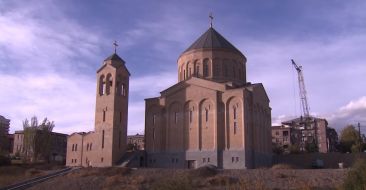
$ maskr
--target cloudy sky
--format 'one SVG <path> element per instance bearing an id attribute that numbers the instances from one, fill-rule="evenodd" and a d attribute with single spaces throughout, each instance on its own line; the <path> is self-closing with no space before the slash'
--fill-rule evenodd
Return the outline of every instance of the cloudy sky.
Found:
<path id="1" fill-rule="evenodd" d="M 294 59 L 298 64 L 303 66 L 311 113 L 317 116 L 326 118 L 331 126 L 339 129 L 346 125 L 361 122 L 366 133 L 366 1 L 345 1 L 341 0 L 329 1 L 310 0 L 306 1 L 295 0 L 231 1 L 207 0 L 176 1 L 108 0 L 104 1 L 46 0 L 0 0 L 0 114 L 11 120 L 11 131 L 22 129 L 22 120 L 35 115 L 41 118 L 47 117 L 57 123 L 54 131 L 68 133 L 93 130 L 96 87 L 96 71 L 101 65 L 103 60 L 113 52 L 112 41 L 117 40 L 119 44 L 118 53 L 126 62 L 131 74 L 128 134 L 143 133 L 144 125 L 144 98 L 159 96 L 159 92 L 177 83 L 177 57 L 207 29 L 209 25 L 208 13 L 213 11 L 214 19 L 214 28 L 246 55 L 248 81 L 263 83 L 271 101 L 273 124 L 277 124 L 284 120 L 301 115 L 296 73 L 289 59 Z"/>

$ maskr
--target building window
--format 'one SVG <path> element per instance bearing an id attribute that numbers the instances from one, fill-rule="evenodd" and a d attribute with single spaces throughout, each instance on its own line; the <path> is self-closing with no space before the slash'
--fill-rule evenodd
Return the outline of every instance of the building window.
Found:
<path id="1" fill-rule="evenodd" d="M 119 112 L 119 121 L 121 124 L 122 120 L 122 112 Z"/>
<path id="2" fill-rule="evenodd" d="M 238 133 L 237 132 L 237 123 L 238 122 L 234 121 L 234 134 Z"/>
<path id="3" fill-rule="evenodd" d="M 234 119 L 237 119 L 237 110 L 235 106 L 233 109 L 233 115 Z"/>
<path id="4" fill-rule="evenodd" d="M 277 131 L 276 130 L 275 135 L 279 135 L 279 132 Z"/>
<path id="5" fill-rule="evenodd" d="M 208 162 L 210 162 L 210 158 L 208 156 L 207 161 Z"/>
<path id="6" fill-rule="evenodd" d="M 236 162 L 239 162 L 239 157 L 236 157 Z"/>
<path id="7" fill-rule="evenodd" d="M 119 148 L 121 148 L 121 131 L 119 131 Z"/>
<path id="8" fill-rule="evenodd" d="M 104 80 L 104 76 L 102 75 L 99 80 L 99 93 L 100 95 L 104 95 L 105 93 L 106 86 Z"/>
<path id="9" fill-rule="evenodd" d="M 192 122 L 192 112 L 194 111 L 190 110 L 189 111 L 189 120 L 191 124 Z"/>
<path id="10" fill-rule="evenodd" d="M 205 59 L 203 62 L 203 76 L 206 77 L 209 75 L 208 60 L 209 59 Z"/>
<path id="11" fill-rule="evenodd" d="M 208 109 L 205 109 L 205 121 L 208 122 Z"/>
<path id="12" fill-rule="evenodd" d="M 155 128 L 153 128 L 153 141 L 155 138 Z"/>
<path id="13" fill-rule="evenodd" d="M 104 141 L 105 131 L 103 129 L 102 134 L 102 150 L 104 147 Z"/>
<path id="14" fill-rule="evenodd" d="M 107 111 L 103 110 L 103 122 L 105 122 L 106 116 L 106 112 Z"/>
<path id="15" fill-rule="evenodd" d="M 74 144 L 72 144 L 72 151 L 74 151 L 74 148 L 76 148 L 74 147 Z M 18 146 L 17 146 L 18 147 Z M 17 148 L 18 149 L 18 148 Z"/>
<path id="16" fill-rule="evenodd" d="M 121 88 L 121 94 L 122 96 L 126 96 L 126 89 L 125 84 L 122 83 Z"/>
<path id="17" fill-rule="evenodd" d="M 234 157 L 232 157 L 232 163 L 234 163 Z"/>
<path id="18" fill-rule="evenodd" d="M 157 124 L 156 123 L 156 115 L 154 113 L 153 118 L 153 125 Z"/>
<path id="19" fill-rule="evenodd" d="M 175 119 L 175 124 L 177 124 L 178 118 L 178 113 L 176 112 L 174 113 L 175 117 L 174 115 Z"/>
<path id="20" fill-rule="evenodd" d="M 103 156 L 102 158 L 101 156 L 101 162 L 105 161 L 104 160 Z"/>

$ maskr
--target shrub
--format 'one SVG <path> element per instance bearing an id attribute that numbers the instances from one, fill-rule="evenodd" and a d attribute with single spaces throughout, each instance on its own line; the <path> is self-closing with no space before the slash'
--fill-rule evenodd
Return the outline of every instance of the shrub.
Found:
<path id="1" fill-rule="evenodd" d="M 10 165 L 11 163 L 11 161 L 9 157 L 2 155 L 0 155 L 0 166 L 6 165 Z"/>
<path id="2" fill-rule="evenodd" d="M 348 173 L 344 183 L 343 185 L 343 189 L 348 190 L 366 190 L 366 159 L 360 159 L 356 161 L 352 168 Z"/>

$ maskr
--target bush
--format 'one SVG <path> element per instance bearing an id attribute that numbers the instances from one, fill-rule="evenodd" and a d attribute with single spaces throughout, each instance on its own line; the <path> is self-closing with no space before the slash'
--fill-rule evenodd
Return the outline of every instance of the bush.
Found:
<path id="1" fill-rule="evenodd" d="M 8 156 L 0 155 L 0 166 L 6 165 L 10 165 L 11 164 L 11 160 Z"/>
<path id="2" fill-rule="evenodd" d="M 343 189 L 346 190 L 366 190 L 366 159 L 360 159 L 356 161 L 352 168 L 348 173 L 344 183 L 343 185 Z"/>

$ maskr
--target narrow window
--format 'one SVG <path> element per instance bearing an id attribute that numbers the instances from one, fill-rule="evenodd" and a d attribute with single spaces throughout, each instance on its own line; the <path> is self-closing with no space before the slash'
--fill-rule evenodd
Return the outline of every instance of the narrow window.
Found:
<path id="1" fill-rule="evenodd" d="M 208 122 L 208 109 L 205 109 L 205 121 Z"/>
<path id="2" fill-rule="evenodd" d="M 122 84 L 121 87 L 121 94 L 122 96 L 126 96 L 127 92 L 126 94 L 126 88 L 125 84 Z"/>
<path id="3" fill-rule="evenodd" d="M 122 112 L 119 112 L 119 121 L 121 124 L 122 120 Z"/>
<path id="4" fill-rule="evenodd" d="M 102 150 L 104 147 L 104 141 L 105 131 L 103 129 L 102 134 Z"/>
<path id="5" fill-rule="evenodd" d="M 189 120 L 191 124 L 192 122 L 192 112 L 194 111 L 190 110 L 189 113 Z"/>
<path id="6" fill-rule="evenodd" d="M 232 157 L 232 164 L 234 161 L 234 157 Z"/>
<path id="7" fill-rule="evenodd" d="M 121 146 L 121 131 L 119 131 L 119 149 Z"/>
<path id="8" fill-rule="evenodd" d="M 106 84 L 103 80 L 102 87 L 102 95 L 106 94 L 106 87 L 107 89 Z"/>
<path id="9" fill-rule="evenodd" d="M 156 121 L 156 114 L 154 114 L 153 117 L 153 124 L 155 127 Z"/>
<path id="10" fill-rule="evenodd" d="M 153 128 L 153 141 L 155 138 L 155 128 Z"/>
<path id="11" fill-rule="evenodd" d="M 101 158 L 101 162 L 103 162 L 104 158 L 102 156 Z"/>
<path id="12" fill-rule="evenodd" d="M 103 122 L 105 122 L 106 116 L 106 112 L 107 111 L 103 110 Z"/>
<path id="13" fill-rule="evenodd" d="M 73 143 L 72 146 L 72 151 L 74 151 L 74 147 L 75 148 Z"/>
<path id="14" fill-rule="evenodd" d="M 237 132 L 237 123 L 238 122 L 234 121 L 234 134 L 238 133 Z"/>
<path id="15" fill-rule="evenodd" d="M 206 77 L 210 74 L 207 73 L 209 72 L 208 65 L 208 60 L 204 60 L 203 65 L 203 73 L 204 77 Z"/>
<path id="16" fill-rule="evenodd" d="M 208 162 L 210 162 L 210 158 L 208 156 L 207 161 Z"/>
<path id="17" fill-rule="evenodd" d="M 235 106 L 233 109 L 233 113 L 234 119 L 237 119 L 237 110 Z"/>
<path id="18" fill-rule="evenodd" d="M 177 124 L 178 118 L 178 114 L 179 113 L 175 112 L 175 124 Z"/>

